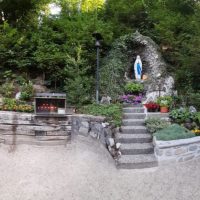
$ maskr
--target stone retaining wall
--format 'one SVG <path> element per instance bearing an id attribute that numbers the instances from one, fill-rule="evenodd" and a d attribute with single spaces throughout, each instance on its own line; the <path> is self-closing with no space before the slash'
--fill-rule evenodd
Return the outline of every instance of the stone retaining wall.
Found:
<path id="1" fill-rule="evenodd" d="M 6 144 L 28 143 L 32 143 L 30 141 L 33 143 L 37 141 L 46 141 L 65 140 L 69 137 L 71 130 L 71 119 L 70 115 L 68 115 L 61 117 L 50 117 L 36 116 L 35 114 L 29 113 L 23 113 L 4 111 L 0 111 L 0 140 Z"/>
<path id="2" fill-rule="evenodd" d="M 118 130 L 118 129 L 106 122 L 106 118 L 101 116 L 96 116 L 80 114 L 78 115 L 72 115 L 72 128 L 71 130 L 72 138 L 77 136 L 90 137 L 94 139 L 99 140 L 102 144 L 106 146 L 113 157 L 116 158 L 119 156 L 120 152 L 119 150 L 120 144 L 115 141 L 115 135 Z"/>
<path id="3" fill-rule="evenodd" d="M 154 136 L 154 148 L 155 156 L 157 157 L 159 164 L 164 164 L 178 162 L 182 162 L 194 159 L 200 157 L 200 136 L 198 137 L 191 138 L 185 139 L 176 140 L 168 141 L 158 141 Z"/>

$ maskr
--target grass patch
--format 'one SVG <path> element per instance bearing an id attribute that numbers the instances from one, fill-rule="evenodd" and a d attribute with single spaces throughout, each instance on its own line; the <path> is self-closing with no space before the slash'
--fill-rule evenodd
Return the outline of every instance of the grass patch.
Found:
<path id="1" fill-rule="evenodd" d="M 191 132 L 185 128 L 177 124 L 172 124 L 174 125 L 171 125 L 161 130 L 156 132 L 155 134 L 154 132 L 154 137 L 155 135 L 157 140 L 161 140 L 165 141 L 172 140 L 182 139 L 195 137 L 195 135 Z"/>
<path id="2" fill-rule="evenodd" d="M 84 106 L 80 108 L 79 108 L 78 112 L 81 113 L 85 114 L 89 114 L 97 116 L 105 116 L 108 122 L 114 124 L 116 126 L 121 126 L 122 120 L 122 105 L 120 104 L 112 104 L 108 105 L 96 104 L 89 104 L 91 105 Z"/>

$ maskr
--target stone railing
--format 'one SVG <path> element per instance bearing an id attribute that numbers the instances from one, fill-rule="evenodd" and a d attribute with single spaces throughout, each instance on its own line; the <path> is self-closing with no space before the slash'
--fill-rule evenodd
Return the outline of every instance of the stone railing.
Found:
<path id="1" fill-rule="evenodd" d="M 98 140 L 105 146 L 106 146 L 113 157 L 116 158 L 119 156 L 120 152 L 119 150 L 120 144 L 115 141 L 115 134 L 117 133 L 118 129 L 106 122 L 106 118 L 101 116 L 96 116 L 80 114 L 75 114 L 77 115 L 72 115 L 72 125 L 71 134 L 72 138 L 73 138 L 77 136 L 88 137 Z"/>
<path id="2" fill-rule="evenodd" d="M 186 139 L 173 140 L 169 141 L 158 141 L 154 136 L 154 148 L 155 156 L 157 157 L 159 164 L 164 164 L 178 162 L 182 162 L 194 159 L 200 157 L 200 135 L 199 137 L 195 137 Z"/>
<path id="3" fill-rule="evenodd" d="M 45 141 L 51 143 L 51 144 L 56 143 L 55 141 L 62 143 L 68 139 L 71 131 L 71 119 L 70 114 L 62 117 L 40 117 L 32 113 L 24 113 L 4 111 L 0 111 L 0 141 L 6 144 L 15 144 L 22 143 L 35 144 L 39 144 Z"/>

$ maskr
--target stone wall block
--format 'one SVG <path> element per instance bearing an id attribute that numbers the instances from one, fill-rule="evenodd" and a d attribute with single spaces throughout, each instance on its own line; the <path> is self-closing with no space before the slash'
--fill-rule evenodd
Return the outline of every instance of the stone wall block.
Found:
<path id="1" fill-rule="evenodd" d="M 168 149 L 165 151 L 165 155 L 168 156 L 172 156 L 173 155 L 172 150 L 173 149 Z"/>
<path id="2" fill-rule="evenodd" d="M 198 147 L 197 145 L 193 145 L 189 146 L 189 151 L 196 151 Z"/>
<path id="3" fill-rule="evenodd" d="M 110 128 L 104 128 L 105 137 L 106 136 L 112 137 L 112 132 Z"/>
<path id="4" fill-rule="evenodd" d="M 185 157 L 184 156 L 184 161 L 188 161 L 193 159 L 195 156 L 193 154 Z"/>
<path id="5" fill-rule="evenodd" d="M 178 160 L 178 162 L 183 162 L 184 161 L 183 157 L 180 157 Z"/>
<path id="6" fill-rule="evenodd" d="M 163 154 L 163 150 L 158 148 L 155 148 L 155 152 L 157 156 L 162 156 Z"/>
<path id="7" fill-rule="evenodd" d="M 80 127 L 79 131 L 80 135 L 86 136 L 87 137 L 89 133 L 89 129 L 84 127 Z"/>
<path id="8" fill-rule="evenodd" d="M 175 149 L 174 154 L 176 155 L 180 155 L 186 153 L 187 153 L 187 147 L 183 147 L 181 148 Z"/>
<path id="9" fill-rule="evenodd" d="M 82 121 L 81 123 L 81 127 L 83 127 L 89 129 L 89 123 L 85 121 Z"/>
<path id="10" fill-rule="evenodd" d="M 93 138 L 97 138 L 98 136 L 98 134 L 96 132 L 92 131 L 90 131 L 89 135 Z"/>
<path id="11" fill-rule="evenodd" d="M 197 154 L 200 154 L 200 150 L 199 151 L 198 149 Z"/>

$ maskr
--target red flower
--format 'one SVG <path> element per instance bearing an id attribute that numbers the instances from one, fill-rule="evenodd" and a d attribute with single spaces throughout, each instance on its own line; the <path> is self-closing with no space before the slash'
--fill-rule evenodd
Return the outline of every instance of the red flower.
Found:
<path id="1" fill-rule="evenodd" d="M 154 102 L 150 102 L 146 104 L 143 105 L 148 109 L 155 109 L 155 110 L 159 108 L 159 104 L 157 104 Z"/>

